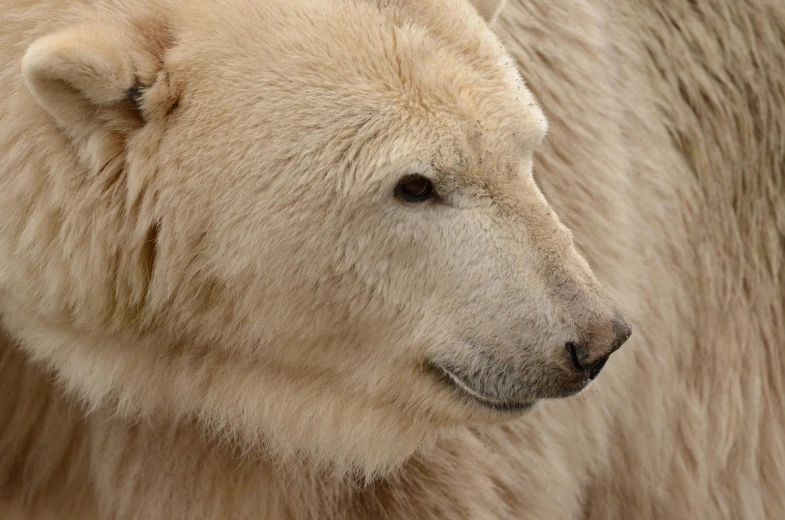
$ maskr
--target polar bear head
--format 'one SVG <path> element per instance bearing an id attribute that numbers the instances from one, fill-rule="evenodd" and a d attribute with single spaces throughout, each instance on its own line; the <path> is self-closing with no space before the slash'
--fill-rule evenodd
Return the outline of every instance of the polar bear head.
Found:
<path id="1" fill-rule="evenodd" d="M 17 107 L 17 126 L 26 130 L 33 153 L 14 182 L 36 183 L 36 199 L 0 195 L 10 221 L 0 227 L 2 315 L 33 357 L 46 361 L 65 384 L 92 406 L 108 406 L 128 415 L 173 415 L 271 454 L 303 454 L 336 467 L 380 471 L 393 467 L 448 428 L 510 420 L 541 400 L 569 396 L 584 388 L 631 332 L 614 299 L 602 288 L 532 179 L 533 153 L 546 131 L 546 120 L 511 60 L 476 9 L 463 0 L 346 0 L 206 1 L 148 0 L 129 6 L 100 2 L 59 13 L 59 28 L 31 43 L 21 64 L 29 94 Z M 499 2 L 477 2 L 486 18 L 495 16 Z"/>

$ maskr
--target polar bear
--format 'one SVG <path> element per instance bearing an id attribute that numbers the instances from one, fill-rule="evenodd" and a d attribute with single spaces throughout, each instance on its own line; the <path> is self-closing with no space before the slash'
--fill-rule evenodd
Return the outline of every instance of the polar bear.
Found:
<path id="1" fill-rule="evenodd" d="M 601 0 L 422 1 L 320 0 L 143 0 L 135 3 L 13 0 L 0 16 L 0 122 L 0 511 L 19 518 L 749 518 L 782 516 L 782 409 L 776 406 L 782 363 L 774 347 L 784 331 L 776 267 L 782 256 L 777 215 L 778 108 L 779 12 L 761 2 L 726 18 L 709 2 L 608 2 Z M 754 248 L 747 258 L 723 237 L 728 229 L 744 230 Z M 730 56 L 714 44 L 718 34 L 734 34 L 737 49 L 757 50 Z M 753 159 L 763 182 L 732 183 Z M 764 73 L 752 83 L 744 73 L 751 63 Z M 631 333 L 627 315 L 637 331 L 627 346 L 609 357 Z"/>
<path id="2" fill-rule="evenodd" d="M 546 119 L 502 45 L 470 4 L 457 0 L 417 3 L 352 0 L 277 2 L 151 0 L 124 6 L 116 2 L 14 3 L 4 15 L 3 88 L 14 93 L 3 102 L 0 250 L 0 314 L 9 332 L 29 358 L 50 368 L 63 386 L 90 410 L 110 413 L 126 422 L 169 420 L 174 426 L 187 422 L 245 452 L 285 465 L 304 460 L 311 466 L 370 479 L 391 472 L 442 435 L 466 425 L 497 424 L 528 411 L 542 400 L 570 396 L 586 388 L 632 331 L 617 301 L 597 280 L 532 178 L 533 151 L 546 132 Z"/>

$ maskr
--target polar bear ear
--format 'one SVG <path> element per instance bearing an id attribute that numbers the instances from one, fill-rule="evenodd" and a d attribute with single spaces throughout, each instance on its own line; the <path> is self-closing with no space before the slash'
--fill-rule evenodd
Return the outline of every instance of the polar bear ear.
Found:
<path id="1" fill-rule="evenodd" d="M 107 25 L 90 25 L 69 28 L 59 33 L 43 37 L 29 47 L 22 61 L 22 71 L 25 83 L 38 102 L 79 145 L 93 149 L 98 144 L 95 140 L 105 140 L 109 135 L 120 136 L 142 126 L 146 120 L 158 112 L 145 104 L 148 92 L 158 86 L 155 98 L 171 105 L 175 101 L 170 91 L 163 95 L 161 89 L 170 90 L 160 57 L 151 52 L 134 32 Z M 167 85 L 156 85 L 162 81 Z"/>
<path id="2" fill-rule="evenodd" d="M 507 0 L 470 0 L 479 13 L 489 24 L 495 21 L 502 9 L 506 1 Z"/>

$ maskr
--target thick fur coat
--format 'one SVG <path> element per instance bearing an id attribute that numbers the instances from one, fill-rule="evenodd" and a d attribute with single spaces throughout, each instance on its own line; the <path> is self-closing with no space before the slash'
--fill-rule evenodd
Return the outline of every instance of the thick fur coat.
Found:
<path id="1" fill-rule="evenodd" d="M 492 36 L 469 6 L 457 0 L 399 13 L 393 3 L 333 2 L 317 22 L 344 10 L 403 19 L 397 51 L 418 38 L 448 41 L 433 76 L 415 68 L 435 56 L 415 54 L 405 77 L 427 78 L 436 89 L 448 78 L 466 95 L 485 126 L 473 140 L 500 147 L 482 163 L 506 172 L 514 146 L 534 154 L 521 170 L 530 171 L 596 276 L 633 324 L 634 334 L 590 387 L 578 396 L 540 403 L 524 416 L 513 418 L 471 408 L 406 363 L 422 352 L 456 359 L 441 324 L 455 312 L 467 326 L 548 337 L 553 327 L 511 325 L 502 307 L 549 316 L 587 292 L 607 300 L 580 259 L 565 250 L 566 234 L 528 183 L 523 214 L 501 175 L 481 184 L 529 231 L 523 239 L 511 231 L 478 249 L 470 246 L 474 227 L 464 223 L 465 242 L 442 232 L 435 245 L 464 258 L 443 260 L 450 273 L 418 264 L 391 240 L 369 248 L 357 238 L 381 220 L 419 248 L 413 219 L 365 205 L 390 166 L 377 158 L 428 144 L 433 165 L 456 159 L 448 141 L 462 133 L 435 107 L 423 133 L 388 148 L 391 126 L 369 127 L 362 109 L 372 94 L 360 59 L 350 54 L 352 29 L 316 25 L 312 32 L 292 13 L 231 24 L 227 14 L 242 4 L 151 2 L 128 19 L 146 21 L 135 31 L 107 31 L 108 49 L 136 49 L 107 92 L 81 87 L 103 109 L 92 118 L 73 117 L 74 102 L 55 106 L 23 80 L 22 63 L 34 42 L 84 22 L 86 11 L 100 27 L 135 11 L 117 3 L 14 0 L 0 17 L 0 315 L 0 516 L 10 518 L 778 518 L 785 517 L 785 353 L 785 8 L 778 1 L 507 1 L 491 26 L 526 79 L 522 108 L 511 108 L 506 92 L 517 87 Z M 339 278 L 311 277 L 297 260 L 330 249 L 329 243 L 287 233 L 300 213 L 286 209 L 303 201 L 302 178 L 256 178 L 281 196 L 256 214 L 241 204 L 264 191 L 250 182 L 231 190 L 221 181 L 234 170 L 199 179 L 185 175 L 210 160 L 288 168 L 331 162 L 339 148 L 350 175 L 333 192 L 354 202 L 353 211 L 333 215 L 323 199 L 304 197 L 325 218 L 353 224 L 351 236 L 329 235 L 363 258 L 347 263 Z M 294 46 L 326 33 L 325 53 L 304 66 L 322 83 L 354 75 L 357 91 L 324 99 L 353 112 L 364 146 L 320 149 L 327 112 L 239 96 L 256 88 L 236 54 L 259 35 L 254 28 Z M 194 68 L 236 75 L 238 92 L 213 91 L 209 76 L 199 77 L 205 115 L 179 143 L 160 138 L 162 121 L 193 112 L 192 86 L 161 72 L 161 56 L 179 44 L 199 56 L 201 41 L 181 41 L 180 27 L 236 38 L 238 45 Z M 581 283 L 581 292 L 553 293 L 509 275 L 500 285 L 489 273 L 531 269 L 541 251 Z M 471 294 L 473 279 L 496 296 L 481 307 L 489 314 L 472 316 L 413 297 L 450 286 L 449 297 Z M 282 299 L 262 302 L 227 289 L 227 279 L 259 284 L 248 250 L 269 258 L 274 247 L 289 253 L 267 266 L 283 278 L 255 286 Z M 260 369 L 252 341 L 266 334 L 304 350 L 269 351 Z M 407 346 L 427 337 L 435 350 L 367 351 L 381 334 Z M 278 154 L 263 154 L 241 139 L 250 131 L 268 139 L 275 129 Z M 485 252 L 513 240 L 520 244 L 504 263 L 483 264 Z M 307 331 L 317 322 L 319 338 L 335 338 L 314 358 Z M 448 102 L 425 88 L 409 101 L 436 107 Z M 526 359 L 541 360 L 528 373 L 535 383 L 549 357 L 533 349 Z M 334 311 L 367 327 L 347 330 L 331 323 Z M 356 281 L 357 292 L 341 293 L 344 307 L 332 297 L 347 277 Z M 478 10 L 491 21 L 501 4 L 478 1 Z M 228 114 L 210 107 L 227 95 L 237 96 Z M 379 168 L 374 181 L 363 185 L 360 171 L 370 163 Z M 264 228 L 264 240 L 249 242 L 248 221 Z M 433 320 L 420 331 L 400 328 L 423 315 Z M 145 170 L 144 158 L 166 156 L 169 163 Z M 193 58 L 183 53 L 167 57 L 170 69 Z M 195 341 L 159 345 L 164 329 L 168 337 Z M 469 191 L 482 185 L 464 176 L 458 184 Z M 98 66 L 81 71 L 79 78 L 106 73 Z M 262 331 L 254 316 L 276 316 Z M 314 136 L 313 148 L 303 147 L 304 128 Z M 158 154 L 168 146 L 194 155 Z M 575 312 L 569 320 L 579 324 L 589 312 Z M 313 91 L 293 83 L 285 93 Z M 280 70 L 303 63 L 278 60 Z M 380 294 L 391 307 L 374 308 Z M 439 236 L 435 216 L 427 232 Z M 147 171 L 172 175 L 149 180 Z M 311 310 L 304 323 L 296 311 Z"/>

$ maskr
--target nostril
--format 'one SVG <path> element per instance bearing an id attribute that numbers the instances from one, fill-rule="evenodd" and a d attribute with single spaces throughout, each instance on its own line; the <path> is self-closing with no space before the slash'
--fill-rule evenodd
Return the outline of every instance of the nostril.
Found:
<path id="1" fill-rule="evenodd" d="M 582 348 L 578 346 L 571 342 L 565 344 L 565 348 L 569 355 L 574 367 L 579 371 L 585 370 L 580 361 L 581 353 Z"/>
<path id="2" fill-rule="evenodd" d="M 605 365 L 610 356 L 610 355 L 604 357 L 594 364 L 590 369 L 589 375 L 589 379 L 592 380 L 597 377 Z"/>
<path id="3" fill-rule="evenodd" d="M 589 371 L 588 376 L 589 380 L 596 378 L 602 370 L 610 356 L 609 354 L 601 358 L 595 362 L 590 362 L 588 358 L 589 356 L 587 349 L 579 344 L 570 342 L 565 344 L 565 349 L 568 353 L 572 363 L 576 370 L 582 372 Z"/>

